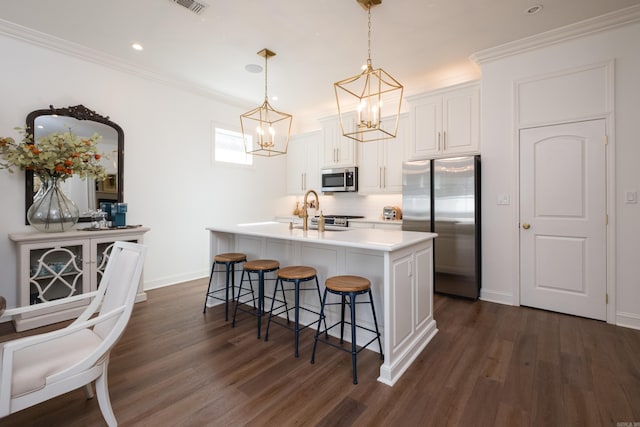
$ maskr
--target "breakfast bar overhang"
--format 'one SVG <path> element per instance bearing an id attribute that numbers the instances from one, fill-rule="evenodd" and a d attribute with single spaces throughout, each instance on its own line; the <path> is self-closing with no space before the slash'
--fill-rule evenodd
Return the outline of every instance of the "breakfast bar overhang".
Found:
<path id="1" fill-rule="evenodd" d="M 291 228 L 288 224 L 266 222 L 260 223 L 207 227 L 210 234 L 210 261 L 216 254 L 228 252 L 244 252 L 249 259 L 265 258 L 278 260 L 282 266 L 293 265 L 307 265 L 316 268 L 321 286 L 328 277 L 346 274 L 363 276 L 371 281 L 376 309 L 384 314 L 379 324 L 381 328 L 384 357 L 377 380 L 390 386 L 396 382 L 435 335 L 438 331 L 433 315 L 433 240 L 437 235 L 433 233 L 412 232 L 380 229 L 350 229 L 343 231 L 328 231 L 306 230 Z M 373 326 L 372 317 L 362 310 L 358 313 L 357 322 Z M 318 300 L 310 297 L 300 303 L 319 311 Z M 340 318 L 337 310 L 326 312 L 328 321 Z M 317 319 L 309 316 L 300 320 L 304 323 L 309 323 Z M 358 335 L 357 342 L 366 342 L 367 337 Z M 377 350 L 377 346 L 370 346 L 373 351 Z"/>

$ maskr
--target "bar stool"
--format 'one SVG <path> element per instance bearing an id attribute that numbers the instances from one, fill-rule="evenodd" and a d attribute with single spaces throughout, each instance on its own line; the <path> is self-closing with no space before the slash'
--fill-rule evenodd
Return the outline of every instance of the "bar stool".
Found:
<path id="1" fill-rule="evenodd" d="M 300 291 L 316 291 L 318 299 L 318 303 L 321 304 L 321 298 L 320 289 L 317 277 L 317 273 L 314 268 L 306 266 L 290 266 L 278 270 L 278 276 L 274 290 L 265 336 L 265 341 L 268 341 L 269 331 L 270 325 L 272 321 L 276 324 L 291 329 L 288 325 L 290 323 L 289 312 L 294 309 L 294 327 L 293 327 L 295 344 L 294 357 L 298 357 L 299 335 L 300 331 L 320 321 L 320 319 L 300 327 L 300 309 L 317 315 L 320 314 L 306 307 L 300 305 Z M 295 299 L 295 303 L 293 307 L 288 308 L 285 291 L 294 291 Z M 273 318 L 284 313 L 286 314 L 287 324 L 282 323 Z M 315 279 L 315 286 L 310 286 L 302 287 L 300 285 Z M 283 300 L 277 300 L 278 283 L 282 292 Z M 293 287 L 285 288 L 285 283 L 293 283 Z M 274 308 L 274 305 L 276 301 L 282 304 Z"/>
<path id="2" fill-rule="evenodd" d="M 340 325 L 341 329 L 340 336 L 340 344 L 343 344 L 344 330 L 344 324 L 347 323 L 351 325 L 351 350 L 325 340 L 320 341 L 347 352 L 351 352 L 352 358 L 353 384 L 357 384 L 357 354 L 377 339 L 379 347 L 381 360 L 384 360 L 382 346 L 373 301 L 371 290 L 371 282 L 367 279 L 359 276 L 347 275 L 341 275 L 328 278 L 325 283 L 325 289 L 320 312 L 320 319 L 324 316 L 325 306 L 341 304 L 341 320 L 325 330 L 326 332 L 336 326 Z M 368 293 L 375 327 L 375 331 L 371 329 L 356 324 L 356 304 L 368 303 L 366 301 L 360 302 L 356 302 L 357 295 L 365 294 Z M 356 342 L 356 327 L 364 330 L 375 333 L 375 337 L 358 350 Z M 315 361 L 315 357 L 316 347 L 319 339 L 321 324 L 319 321 L 314 341 L 314 345 L 311 360 L 312 365 Z M 336 294 L 341 296 L 341 301 L 336 303 L 327 303 L 327 299 L 328 293 Z M 345 321 L 345 306 L 346 302 L 350 307 L 350 312 L 351 322 Z"/>
<path id="3" fill-rule="evenodd" d="M 251 289 L 251 293 L 253 294 L 253 286 L 251 278 L 251 274 L 258 274 L 258 289 L 257 308 L 255 295 L 253 295 L 251 301 L 257 309 L 256 315 L 257 317 L 257 338 L 259 339 L 261 335 L 261 318 L 264 311 L 264 291 L 265 273 L 276 271 L 279 269 L 279 262 L 275 260 L 265 259 L 259 260 L 251 260 L 244 263 L 242 275 L 234 312 L 232 327 L 235 327 L 236 317 L 241 297 L 248 293 L 242 294 L 242 290 L 245 274 L 247 275 Z M 242 308 L 239 310 L 250 313 L 250 311 Z"/>
<path id="4" fill-rule="evenodd" d="M 235 265 L 237 264 L 246 262 L 246 254 L 242 253 L 224 253 L 215 255 L 211 271 L 209 283 L 204 304 L 203 313 L 205 313 L 207 308 L 207 302 L 210 297 L 225 302 L 225 321 L 228 321 L 229 289 L 231 286 L 231 300 L 235 300 Z M 226 273 L 225 288 L 223 288 L 212 290 L 214 275 L 214 273 L 222 273 L 223 271 Z M 216 295 L 219 292 L 225 290 L 225 297 L 223 298 Z M 223 265 L 226 269 L 216 271 L 216 266 Z"/>

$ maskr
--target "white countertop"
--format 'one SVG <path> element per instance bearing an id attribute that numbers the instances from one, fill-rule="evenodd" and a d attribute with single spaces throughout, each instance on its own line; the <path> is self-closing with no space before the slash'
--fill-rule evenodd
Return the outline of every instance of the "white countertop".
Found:
<path id="1" fill-rule="evenodd" d="M 299 228 L 290 229 L 288 224 L 272 222 L 257 223 L 207 227 L 208 231 L 221 232 L 306 242 L 359 248 L 391 252 L 396 250 L 438 237 L 435 233 L 405 231 L 381 229 L 347 229 L 343 231 L 329 231 L 319 232 L 315 230 L 303 230 Z"/>

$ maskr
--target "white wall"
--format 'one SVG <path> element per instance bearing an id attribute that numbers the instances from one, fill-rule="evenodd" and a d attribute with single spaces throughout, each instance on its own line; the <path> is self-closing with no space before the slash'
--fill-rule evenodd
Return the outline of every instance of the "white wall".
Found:
<path id="1" fill-rule="evenodd" d="M 239 129 L 239 115 L 256 105 L 242 107 L 225 104 L 208 97 L 186 92 L 173 87 L 6 37 L 0 36 L 0 55 L 4 60 L 0 72 L 0 135 L 18 137 L 15 126 L 24 126 L 26 115 L 32 110 L 81 104 L 111 119 L 123 128 L 125 136 L 124 191 L 129 210 L 127 220 L 128 224 L 143 224 L 152 228 L 144 239 L 149 248 L 144 277 L 146 289 L 208 275 L 208 235 L 205 229 L 208 225 L 262 220 L 275 215 L 285 190 L 285 157 L 255 158 L 256 167 L 250 169 L 218 166 L 211 163 L 211 121 Z M 16 303 L 16 256 L 13 243 L 6 237 L 9 233 L 27 231 L 30 227 L 24 225 L 24 174 L 20 171 L 10 174 L 2 169 L 0 173 L 0 199 L 2 203 L 0 226 L 0 294 L 6 297 L 10 307 Z"/>
<path id="2" fill-rule="evenodd" d="M 640 328 L 640 205 L 624 203 L 624 191 L 640 191 L 640 85 L 640 50 L 637 45 L 640 38 L 640 22 L 621 27 L 488 62 L 482 64 L 482 168 L 483 191 L 482 202 L 483 232 L 483 282 L 482 299 L 517 304 L 518 268 L 517 168 L 514 87 L 516 81 L 543 74 L 557 72 L 613 60 L 615 64 L 615 125 L 609 131 L 615 151 L 615 191 L 608 196 L 615 198 L 616 215 L 612 225 L 616 227 L 615 236 L 615 272 L 609 277 L 615 277 L 615 289 L 616 319 L 608 319 L 619 324 Z M 496 204 L 497 195 L 510 195 L 511 205 L 501 206 Z"/>

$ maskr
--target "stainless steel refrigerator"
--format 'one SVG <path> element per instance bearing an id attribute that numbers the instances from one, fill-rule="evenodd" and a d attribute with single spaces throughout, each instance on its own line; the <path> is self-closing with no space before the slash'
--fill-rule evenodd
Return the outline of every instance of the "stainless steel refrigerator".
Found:
<path id="1" fill-rule="evenodd" d="M 480 203 L 480 156 L 465 156 L 430 160 L 404 162 L 403 167 L 403 230 L 411 231 L 434 232 L 438 234 L 434 244 L 434 288 L 436 292 L 474 299 L 478 298 L 481 284 Z"/>

